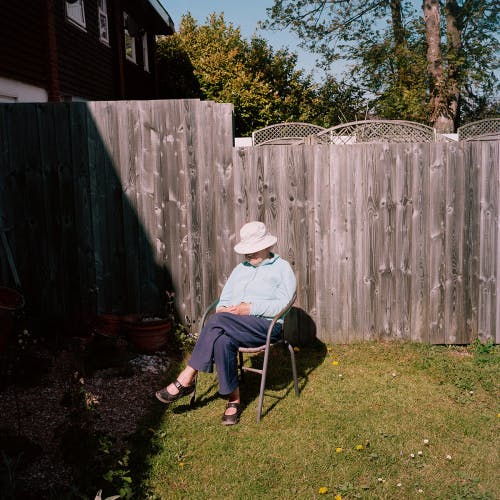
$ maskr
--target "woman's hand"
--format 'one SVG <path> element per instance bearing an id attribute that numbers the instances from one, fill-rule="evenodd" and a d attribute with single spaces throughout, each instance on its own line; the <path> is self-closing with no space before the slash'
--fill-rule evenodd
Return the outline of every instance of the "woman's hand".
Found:
<path id="1" fill-rule="evenodd" d="M 220 307 L 216 309 L 216 312 L 222 312 L 239 315 L 250 315 L 250 307 L 251 307 L 250 303 L 239 303 L 241 304 L 224 307 Z"/>

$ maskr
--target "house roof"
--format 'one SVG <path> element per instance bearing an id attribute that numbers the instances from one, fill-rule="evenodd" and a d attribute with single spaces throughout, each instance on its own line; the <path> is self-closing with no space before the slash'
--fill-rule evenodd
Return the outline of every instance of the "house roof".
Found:
<path id="1" fill-rule="evenodd" d="M 147 2 L 161 19 L 162 22 L 158 23 L 156 28 L 157 34 L 170 34 L 175 31 L 174 22 L 165 8 L 159 0 L 146 0 Z"/>

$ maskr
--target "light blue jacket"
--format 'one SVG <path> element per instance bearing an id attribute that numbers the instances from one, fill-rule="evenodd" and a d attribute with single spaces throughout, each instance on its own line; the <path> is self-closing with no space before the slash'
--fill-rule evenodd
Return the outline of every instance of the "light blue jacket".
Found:
<path id="1" fill-rule="evenodd" d="M 272 254 L 271 258 L 266 259 L 258 266 L 254 266 L 247 262 L 241 263 L 234 268 L 222 291 L 219 302 L 217 307 L 226 307 L 239 304 L 243 302 L 251 304 L 250 314 L 256 316 L 262 316 L 270 319 L 280 312 L 290 301 L 296 289 L 296 279 L 293 271 L 289 263 L 281 258 L 278 254 Z"/>

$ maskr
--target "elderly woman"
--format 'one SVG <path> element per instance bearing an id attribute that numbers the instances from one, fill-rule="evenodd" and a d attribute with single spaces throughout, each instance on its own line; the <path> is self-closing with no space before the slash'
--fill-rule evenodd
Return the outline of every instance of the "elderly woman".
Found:
<path id="1" fill-rule="evenodd" d="M 296 280 L 291 266 L 277 254 L 270 252 L 277 238 L 269 233 L 265 225 L 261 222 L 253 221 L 246 224 L 240 229 L 240 242 L 233 247 L 236 253 L 244 255 L 246 260 L 235 267 L 223 289 L 215 313 L 207 321 L 202 330 L 185 369 L 180 373 L 175 381 L 156 393 L 156 398 L 165 403 L 170 403 L 192 393 L 195 387 L 194 380 L 198 371 L 212 372 L 214 361 L 216 366 L 219 385 L 219 393 L 229 399 L 222 417 L 223 425 L 232 425 L 237 423 L 241 414 L 240 393 L 238 382 L 237 359 L 239 347 L 256 347 L 265 343 L 270 322 L 290 301 L 296 289 Z M 272 333 L 272 340 L 278 340 L 283 324 L 277 322 Z"/>

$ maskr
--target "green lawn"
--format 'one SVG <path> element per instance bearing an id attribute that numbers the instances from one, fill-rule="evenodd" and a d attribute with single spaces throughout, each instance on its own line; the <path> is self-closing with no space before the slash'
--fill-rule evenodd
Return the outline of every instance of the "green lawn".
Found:
<path id="1" fill-rule="evenodd" d="M 447 499 L 500 499 L 499 432 L 500 428 L 499 385 L 500 348 L 491 346 L 448 347 L 401 343 L 366 343 L 350 345 L 303 348 L 296 353 L 300 379 L 300 398 L 294 396 L 287 352 L 279 350 L 273 352 L 262 421 L 257 425 L 258 375 L 248 373 L 242 387 L 245 409 L 239 425 L 227 428 L 219 424 L 225 402 L 217 396 L 216 376 L 201 374 L 198 404 L 191 411 L 185 398 L 166 410 L 158 405 L 155 424 L 144 432 L 152 449 L 143 479 L 143 498 L 180 499 L 330 498 Z"/>

